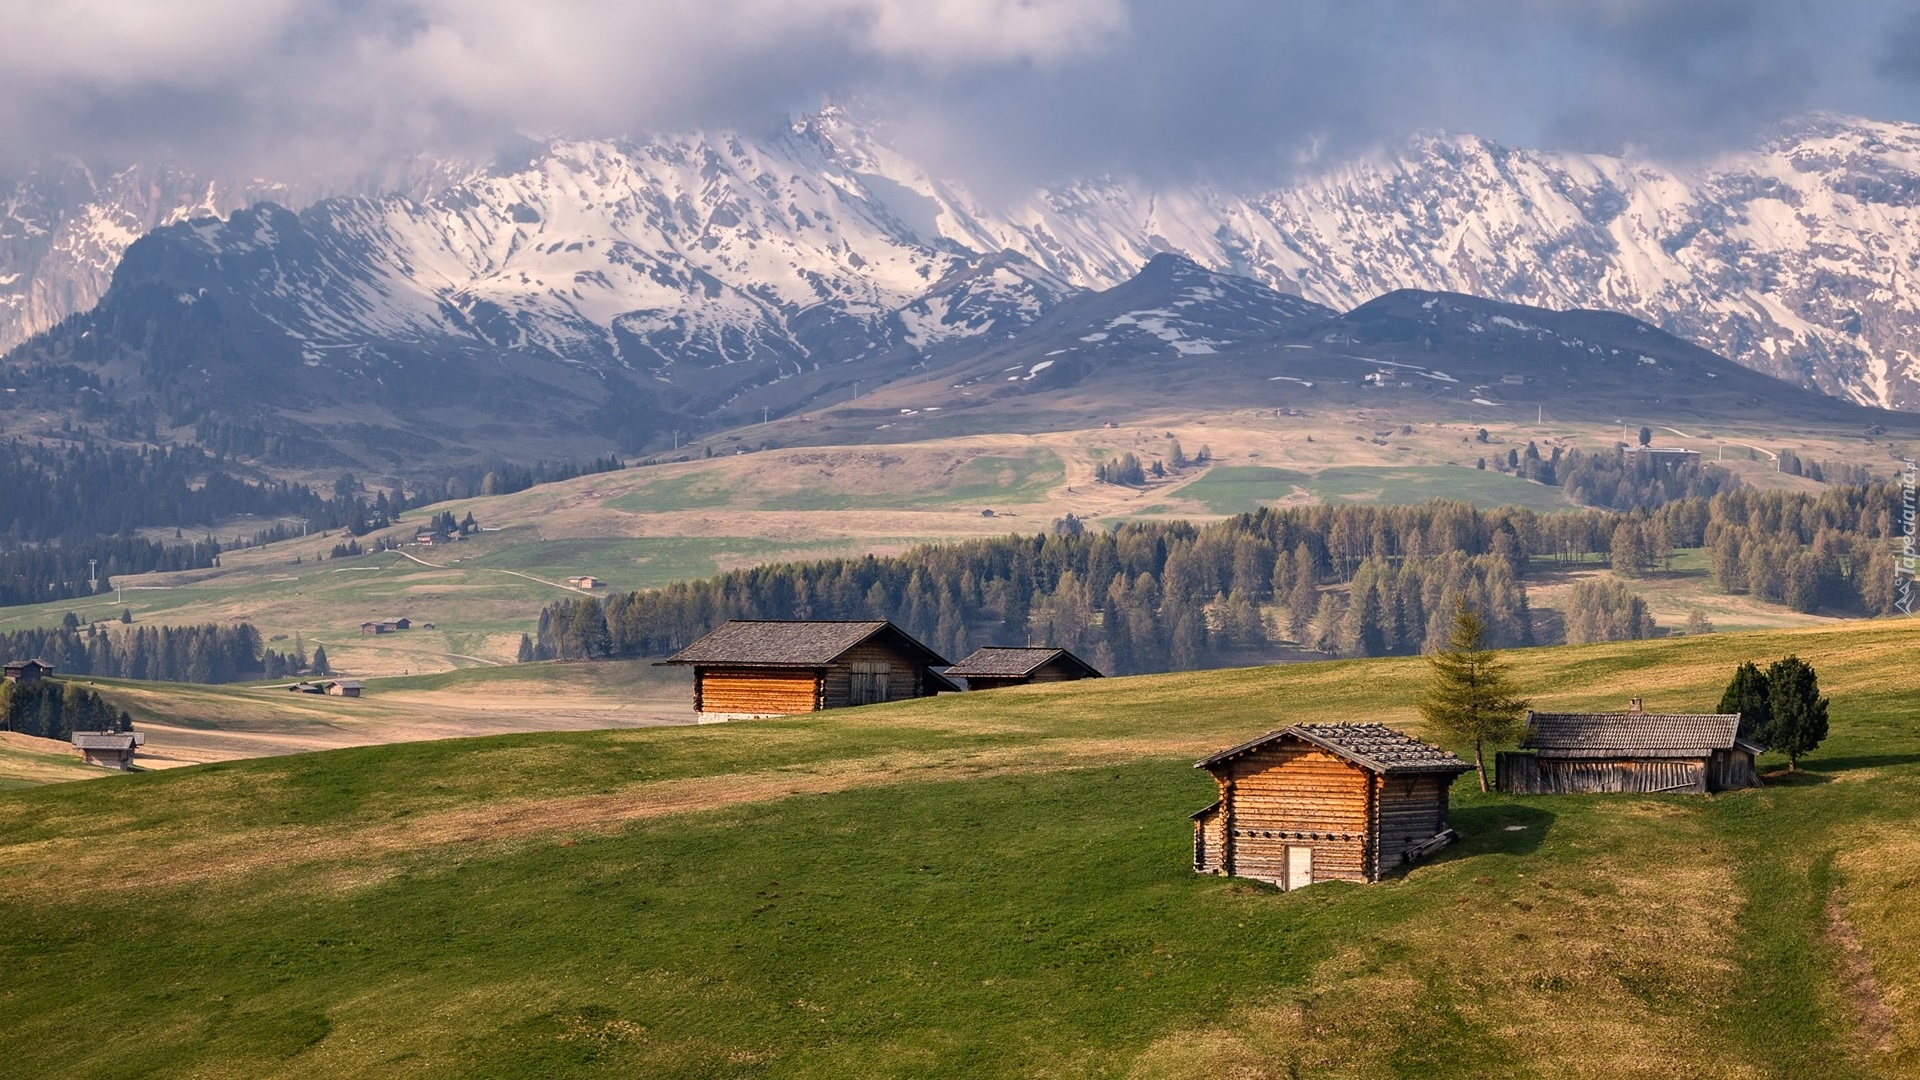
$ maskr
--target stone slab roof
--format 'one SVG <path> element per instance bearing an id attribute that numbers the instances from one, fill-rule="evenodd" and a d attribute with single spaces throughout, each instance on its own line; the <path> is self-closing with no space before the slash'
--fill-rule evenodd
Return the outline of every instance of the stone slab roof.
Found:
<path id="1" fill-rule="evenodd" d="M 676 665 L 733 665 L 751 667 L 821 667 L 831 664 L 846 651 L 878 635 L 889 632 L 912 650 L 922 653 L 925 664 L 944 665 L 945 659 L 887 621 L 777 621 L 731 620 L 664 661 Z"/>
<path id="2" fill-rule="evenodd" d="M 981 648 L 945 672 L 948 676 L 969 677 L 1022 677 L 1030 674 L 1054 660 L 1063 658 L 1072 666 L 1079 668 L 1085 675 L 1100 677 L 1100 672 L 1067 650 L 1049 647 L 1017 647 L 987 646 Z"/>
<path id="3" fill-rule="evenodd" d="M 1666 714 L 1639 712 L 1611 713 L 1532 713 L 1528 715 L 1526 732 L 1519 747 L 1538 751 L 1542 757 L 1567 758 L 1676 757 L 1706 757 L 1713 751 L 1735 746 L 1740 714 Z"/>
<path id="4" fill-rule="evenodd" d="M 1223 751 L 1196 763 L 1196 768 L 1208 768 L 1286 738 L 1300 739 L 1372 772 L 1383 774 L 1436 773 L 1456 774 L 1470 770 L 1472 766 L 1443 750 L 1383 724 L 1302 724 L 1275 731 Z"/>

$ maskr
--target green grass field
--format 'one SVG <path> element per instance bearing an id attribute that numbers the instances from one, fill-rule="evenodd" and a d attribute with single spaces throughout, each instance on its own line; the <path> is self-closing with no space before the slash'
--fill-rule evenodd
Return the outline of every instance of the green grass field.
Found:
<path id="1" fill-rule="evenodd" d="M 1189 815 L 1214 797 L 1194 758 L 1290 720 L 1377 719 L 1417 729 L 1410 703 L 1421 661 L 1401 658 L 1106 680 L 724 726 L 445 741 L 233 763 L 0 794 L 0 1042 L 11 1072 L 25 1076 L 1458 1076 L 1893 1076 L 1920 1070 L 1920 912 L 1908 899 L 1920 872 L 1920 680 L 1911 661 L 1920 627 L 1878 621 L 1837 628 L 1516 652 L 1516 674 L 1543 707 L 1611 707 L 1638 693 L 1654 708 L 1709 709 L 1736 663 L 1795 652 L 1815 663 L 1833 700 L 1833 735 L 1796 776 L 1723 797 L 1482 797 L 1467 777 L 1454 791 L 1461 845 L 1381 886 L 1325 884 L 1295 893 L 1191 874 Z"/>
<path id="2" fill-rule="evenodd" d="M 1178 497 L 1196 502 L 1213 514 L 1247 513 L 1303 491 L 1320 501 L 1411 505 L 1442 497 L 1467 501 L 1485 509 L 1507 506 L 1522 506 L 1545 512 L 1575 509 L 1560 490 L 1496 472 L 1451 466 L 1338 466 L 1312 473 L 1279 467 L 1218 465 L 1178 491 Z"/>

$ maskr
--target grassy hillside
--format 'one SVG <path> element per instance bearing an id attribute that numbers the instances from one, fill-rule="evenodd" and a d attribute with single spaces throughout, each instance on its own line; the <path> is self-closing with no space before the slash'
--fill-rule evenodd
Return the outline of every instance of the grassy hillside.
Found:
<path id="1" fill-rule="evenodd" d="M 1421 662 L 1395 659 L 1149 677 L 948 698 L 753 724 L 432 742 L 233 763 L 0 794 L 0 1050 L 21 1075 L 744 1076 L 1872 1076 L 1920 1070 L 1920 918 L 1905 897 L 1920 870 L 1920 688 L 1912 623 L 1877 624 L 1515 653 L 1518 674 L 1543 707 L 1611 707 L 1638 693 L 1656 708 L 1709 708 L 1736 662 L 1796 652 L 1815 663 L 1833 700 L 1833 736 L 1797 776 L 1730 796 L 1505 798 L 1457 787 L 1454 819 L 1466 842 L 1382 886 L 1319 885 L 1295 894 L 1191 874 L 1188 815 L 1212 799 L 1211 783 L 1189 766 L 1202 753 L 1291 720 L 1379 719 L 1418 729 L 1409 702 Z"/>

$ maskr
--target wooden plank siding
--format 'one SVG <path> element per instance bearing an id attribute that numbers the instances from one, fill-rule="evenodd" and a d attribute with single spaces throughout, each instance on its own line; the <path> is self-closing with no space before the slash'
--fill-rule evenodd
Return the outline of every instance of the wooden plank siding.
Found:
<path id="1" fill-rule="evenodd" d="M 1373 830 L 1375 861 L 1370 870 L 1375 879 L 1408 861 L 1408 853 L 1448 829 L 1449 790 L 1454 777 L 1428 774 L 1409 776 L 1374 776 L 1375 806 Z"/>
<path id="2" fill-rule="evenodd" d="M 787 670 L 696 668 L 695 689 L 695 707 L 698 712 L 741 714 L 788 714 L 814 711 L 820 707 L 821 685 L 820 673 L 812 670 Z"/>
<path id="3" fill-rule="evenodd" d="M 1503 792 L 1525 794 L 1644 793 L 1673 792 L 1705 793 L 1708 789 L 1707 760 L 1683 758 L 1574 760 L 1540 758 L 1528 753 L 1503 752 L 1496 755 L 1496 787 Z"/>
<path id="4" fill-rule="evenodd" d="M 882 639 L 868 641 L 847 650 L 825 669 L 821 700 L 823 708 L 840 708 L 853 704 L 853 674 L 857 667 L 864 671 L 886 667 L 886 701 L 903 700 L 925 696 L 928 692 L 921 679 L 921 660 L 916 654 Z"/>

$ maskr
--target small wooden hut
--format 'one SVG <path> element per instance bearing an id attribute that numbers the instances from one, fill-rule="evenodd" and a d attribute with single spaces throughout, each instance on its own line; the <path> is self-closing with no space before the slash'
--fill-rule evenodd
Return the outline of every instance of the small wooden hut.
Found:
<path id="1" fill-rule="evenodd" d="M 930 696 L 961 688 L 935 671 L 948 663 L 939 655 L 888 621 L 730 621 L 663 662 L 694 668 L 694 705 L 703 723 L 772 716 Z"/>
<path id="2" fill-rule="evenodd" d="M 1504 752 L 1496 755 L 1496 786 L 1502 792 L 1526 794 L 1569 794 L 1611 792 L 1681 792 L 1702 793 L 1760 786 L 1755 760 L 1765 748 L 1739 736 L 1740 714 L 1661 714 L 1644 712 L 1639 698 L 1633 698 L 1626 713 L 1529 713 L 1519 752 Z"/>
<path id="3" fill-rule="evenodd" d="M 970 691 L 1029 684 L 1103 677 L 1102 673 L 1067 650 L 1058 648 L 988 646 L 979 649 L 943 673 L 950 678 L 964 678 Z"/>
<path id="4" fill-rule="evenodd" d="M 1446 845 L 1458 836 L 1448 825 L 1449 790 L 1455 778 L 1473 767 L 1445 751 L 1381 724 L 1303 724 L 1272 732 L 1195 763 L 1215 776 L 1220 799 L 1194 816 L 1194 865 L 1196 872 L 1261 879 L 1289 890 L 1324 880 L 1378 881 L 1395 869 Z"/>
<path id="5" fill-rule="evenodd" d="M 4 681 L 26 685 L 33 685 L 43 677 L 51 676 L 55 670 L 53 666 L 39 659 L 27 659 L 7 663 L 0 669 L 4 674 Z"/>
<path id="6" fill-rule="evenodd" d="M 74 747 L 79 750 L 86 764 L 126 770 L 130 768 L 137 748 L 144 744 L 144 733 L 132 732 L 88 732 L 78 731 L 72 733 L 71 740 Z"/>

